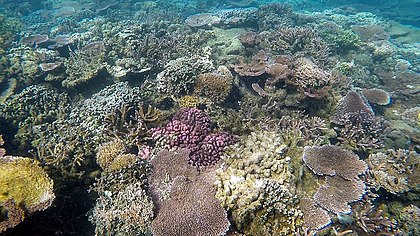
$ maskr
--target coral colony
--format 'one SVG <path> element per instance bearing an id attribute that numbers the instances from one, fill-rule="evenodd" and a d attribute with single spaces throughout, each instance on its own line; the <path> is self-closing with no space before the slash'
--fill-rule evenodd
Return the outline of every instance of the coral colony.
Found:
<path id="1" fill-rule="evenodd" d="M 45 0 L 41 1 L 3 1 L 0 10 L 0 233 L 7 235 L 101 235 L 212 236 L 235 235 L 253 236 L 290 235 L 420 235 L 420 154 L 420 77 L 419 14 L 412 10 L 420 7 L 417 1 L 344 1 L 315 1 L 307 0 L 272 3 L 263 0 L 183 1 L 138 1 Z"/>

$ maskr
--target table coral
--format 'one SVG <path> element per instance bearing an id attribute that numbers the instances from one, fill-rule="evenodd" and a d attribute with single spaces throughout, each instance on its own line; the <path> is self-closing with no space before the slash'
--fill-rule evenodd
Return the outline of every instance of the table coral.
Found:
<path id="1" fill-rule="evenodd" d="M 226 211 L 222 208 L 219 200 L 214 197 L 215 191 L 212 187 L 214 180 L 214 169 L 210 168 L 200 171 L 189 165 L 187 161 L 189 153 L 188 149 L 180 149 L 171 151 L 164 150 L 160 151 L 152 161 L 153 169 L 149 177 L 150 183 L 150 190 L 154 201 L 158 209 L 156 218 L 152 221 L 152 231 L 154 235 L 209 235 L 211 236 L 224 235 L 229 228 L 230 224 L 227 218 Z"/>

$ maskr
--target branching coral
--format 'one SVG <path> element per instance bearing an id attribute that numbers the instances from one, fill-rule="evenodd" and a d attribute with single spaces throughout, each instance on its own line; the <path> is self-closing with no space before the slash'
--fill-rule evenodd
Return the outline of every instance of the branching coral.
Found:
<path id="1" fill-rule="evenodd" d="M 419 191 L 418 169 L 420 164 L 420 155 L 415 152 L 401 149 L 397 150 L 390 149 L 385 153 L 380 152 L 375 154 L 371 154 L 368 159 L 370 170 L 374 178 L 375 182 L 377 182 L 378 186 L 383 188 L 389 192 L 395 194 L 400 194 L 412 190 Z"/>
<path id="2" fill-rule="evenodd" d="M 292 172 L 291 159 L 287 154 L 289 149 L 283 142 L 282 136 L 274 132 L 265 132 L 253 133 L 246 137 L 237 144 L 229 148 L 224 165 L 217 172 L 217 180 L 215 184 L 217 188 L 217 192 L 216 196 L 222 201 L 222 205 L 232 213 L 232 219 L 238 229 L 250 235 L 286 235 L 293 234 L 299 231 L 302 224 L 302 214 L 297 205 L 298 200 L 296 194 L 296 189 Z"/>
<path id="3" fill-rule="evenodd" d="M 329 61 L 329 57 L 330 51 L 328 46 L 316 33 L 312 28 L 302 27 L 291 28 L 287 27 L 281 27 L 276 31 L 272 33 L 268 33 L 261 36 L 264 42 L 272 51 L 277 53 L 281 55 L 286 54 L 291 56 L 302 57 L 308 57 L 321 66 L 326 65 Z"/>
<path id="4" fill-rule="evenodd" d="M 72 52 L 70 56 L 64 63 L 66 70 L 67 77 L 61 82 L 63 87 L 69 88 L 73 88 L 79 86 L 88 82 L 98 76 L 101 72 L 105 70 L 105 47 L 102 42 L 98 43 L 94 42 L 75 52 Z"/>

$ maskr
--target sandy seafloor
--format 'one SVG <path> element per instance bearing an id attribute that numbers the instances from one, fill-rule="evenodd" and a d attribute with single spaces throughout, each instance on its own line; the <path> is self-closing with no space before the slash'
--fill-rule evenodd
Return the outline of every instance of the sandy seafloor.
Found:
<path id="1" fill-rule="evenodd" d="M 180 0 L 171 1 L 89 0 L 67 1 L 61 0 L 25 1 L 0 0 L 0 235 L 141 235 L 174 236 L 253 235 L 420 235 L 420 155 L 420 1 L 334 1 Z"/>

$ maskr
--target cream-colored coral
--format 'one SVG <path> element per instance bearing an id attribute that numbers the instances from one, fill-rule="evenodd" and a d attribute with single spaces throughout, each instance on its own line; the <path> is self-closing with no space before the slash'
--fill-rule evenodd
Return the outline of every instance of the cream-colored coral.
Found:
<path id="1" fill-rule="evenodd" d="M 216 182 L 217 192 L 216 197 L 220 199 L 223 206 L 231 212 L 233 220 L 238 228 L 250 235 L 293 235 L 298 232 L 302 224 L 302 212 L 298 209 L 297 204 L 296 188 L 292 172 L 291 161 L 291 157 L 287 156 L 287 151 L 288 147 L 283 143 L 283 138 L 278 133 L 265 131 L 258 133 L 252 133 L 235 145 L 228 149 L 224 164 L 217 172 Z"/>

